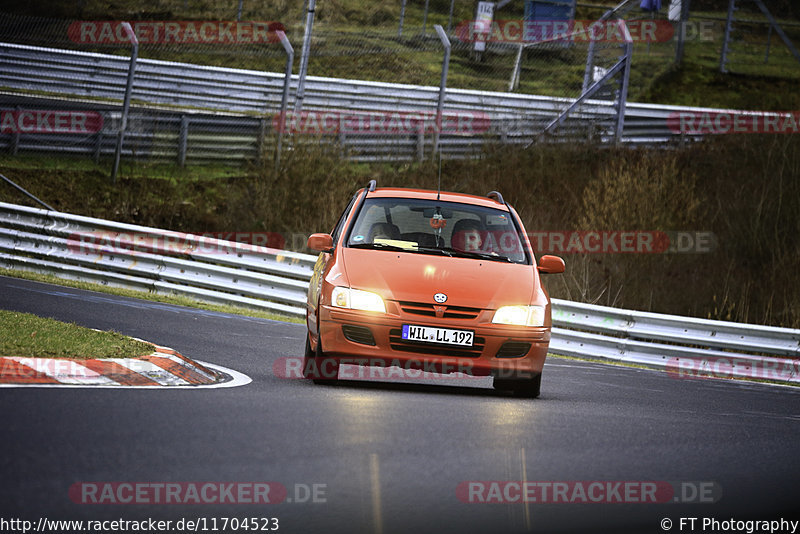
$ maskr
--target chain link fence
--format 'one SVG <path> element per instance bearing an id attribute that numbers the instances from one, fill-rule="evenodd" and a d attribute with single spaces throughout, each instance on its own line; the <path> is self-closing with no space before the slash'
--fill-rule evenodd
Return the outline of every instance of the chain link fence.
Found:
<path id="1" fill-rule="evenodd" d="M 639 0 L 627 0 L 618 5 L 572 3 L 569 18 L 534 16 L 531 2 L 494 3 L 490 18 L 480 14 L 480 3 L 445 0 L 401 0 L 364 7 L 355 0 L 322 0 L 317 4 L 307 75 L 312 76 L 440 88 L 445 49 L 433 26 L 445 27 L 451 46 L 447 68 L 446 88 L 547 97 L 555 104 L 526 113 L 511 111 L 484 117 L 451 94 L 445 98 L 445 122 L 450 118 L 451 130 L 436 117 L 435 97 L 423 109 L 400 97 L 381 103 L 381 87 L 374 88 L 373 109 L 348 109 L 346 102 L 319 97 L 316 112 L 329 108 L 335 115 L 298 115 L 283 132 L 291 134 L 286 143 L 322 136 L 333 142 L 393 138 L 399 143 L 396 153 L 408 160 L 432 155 L 432 130 L 448 135 L 441 150 L 457 157 L 475 153 L 466 147 L 479 137 L 491 142 L 532 143 L 570 103 L 617 64 L 630 43 L 633 57 L 627 73 L 619 72 L 570 115 L 558 129 L 582 140 L 613 141 L 614 113 L 627 100 L 644 100 L 662 76 L 684 57 L 718 63 L 725 31 L 724 11 L 694 13 L 681 25 L 682 12 L 671 3 L 656 11 L 642 11 Z M 128 36 L 120 30 L 122 21 L 130 21 L 139 41 L 138 59 L 249 70 L 265 77 L 264 86 L 240 88 L 217 71 L 209 72 L 207 82 L 220 86 L 189 105 L 172 103 L 169 95 L 201 80 L 173 76 L 172 84 L 150 89 L 161 91 L 163 98 L 156 105 L 141 93 L 141 70 L 134 84 L 129 122 L 122 152 L 123 161 L 193 164 L 253 162 L 272 154 L 278 138 L 281 82 L 287 57 L 276 32 L 284 31 L 295 51 L 292 73 L 298 74 L 306 8 L 298 2 L 279 1 L 265 7 L 250 0 L 208 3 L 185 0 L 163 0 L 151 3 L 144 12 L 138 3 L 121 1 L 110 14 L 106 4 L 86 0 L 54 9 L 47 18 L 28 14 L 0 14 L 0 42 L 129 58 L 132 50 Z M 101 93 L 95 76 L 67 102 L 50 90 L 63 79 L 52 79 L 21 90 L 4 90 L 0 96 L 5 121 L 0 136 L 0 149 L 14 154 L 49 147 L 101 159 L 112 156 L 121 119 L 118 100 Z M 771 27 L 748 16 L 737 22 L 726 67 L 734 72 L 756 63 L 771 75 L 796 76 L 800 65 L 787 60 L 784 43 L 767 33 L 766 49 L 755 39 Z M 95 129 L 70 132 L 25 131 L 25 120 L 45 129 L 58 119 L 70 126 L 92 124 Z M 252 94 L 252 109 L 225 105 L 231 93 Z M 7 89 L 20 81 L 0 69 L 0 88 Z M 43 109 L 62 113 L 60 117 L 24 114 Z M 786 23 L 786 34 L 799 42 L 797 27 Z M 108 71 L 117 81 L 126 74 L 119 65 Z M 104 60 L 86 56 L 99 73 Z M 70 77 L 69 64 L 52 77 Z M 608 109 L 597 115 L 597 102 L 606 102 Z M 354 149 L 366 159 L 373 157 L 363 147 Z M 289 94 L 289 111 L 294 107 L 295 86 Z M 757 51 L 742 59 L 738 48 Z M 619 28 L 623 19 L 629 35 Z"/>
<path id="2" fill-rule="evenodd" d="M 720 57 L 720 71 L 724 73 L 778 77 L 800 78 L 800 22 L 788 20 L 777 20 L 767 4 L 759 0 L 729 0 L 728 11 L 725 21 L 725 29 Z"/>

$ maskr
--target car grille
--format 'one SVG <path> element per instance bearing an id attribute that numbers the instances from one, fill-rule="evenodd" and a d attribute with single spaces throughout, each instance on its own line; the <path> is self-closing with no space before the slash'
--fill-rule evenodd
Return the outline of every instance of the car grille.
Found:
<path id="1" fill-rule="evenodd" d="M 426 303 L 422 303 L 402 301 L 398 303 L 402 312 L 410 314 L 432 317 L 436 317 L 434 306 L 446 308 L 441 318 L 458 319 L 476 319 L 481 311 L 481 308 L 475 308 L 455 306 L 442 306 Z"/>
<path id="2" fill-rule="evenodd" d="M 402 331 L 399 329 L 392 329 L 389 336 L 390 346 L 392 350 L 412 353 L 443 356 L 476 358 L 481 356 L 485 343 L 485 338 L 475 336 L 473 339 L 473 347 L 468 347 L 445 345 L 440 345 L 406 340 L 402 339 Z"/>
<path id="3" fill-rule="evenodd" d="M 342 325 L 342 331 L 346 339 L 352 342 L 368 345 L 376 345 L 374 337 L 370 329 L 366 327 L 353 325 Z"/>
<path id="4" fill-rule="evenodd" d="M 504 343 L 498 351 L 496 355 L 497 358 L 519 358 L 525 356 L 530 349 L 532 343 L 513 341 L 509 341 Z"/>

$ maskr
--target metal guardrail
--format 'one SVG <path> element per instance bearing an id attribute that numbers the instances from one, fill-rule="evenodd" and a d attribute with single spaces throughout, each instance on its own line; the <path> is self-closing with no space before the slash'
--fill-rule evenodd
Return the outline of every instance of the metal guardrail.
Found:
<path id="1" fill-rule="evenodd" d="M 184 114 L 201 122 L 212 116 L 226 126 L 212 138 L 243 149 L 218 153 L 232 160 L 253 159 L 263 127 L 240 123 L 245 119 L 257 123 L 267 117 L 267 133 L 274 135 L 271 118 L 279 112 L 283 94 L 284 74 L 197 65 L 139 58 L 133 86 L 133 98 L 140 117 L 179 116 Z M 128 57 L 5 43 L 0 44 L 0 100 L 12 101 L 22 95 L 81 101 L 86 108 L 120 106 L 126 89 Z M 487 141 L 528 145 L 549 122 L 572 103 L 574 99 L 448 88 L 445 96 L 444 111 L 484 113 L 489 120 L 489 129 L 472 132 L 441 133 L 439 142 L 443 155 L 453 157 L 464 157 L 477 153 Z M 356 113 L 436 113 L 439 87 L 350 80 L 307 76 L 302 110 Z M 349 134 L 334 136 L 356 160 L 418 160 L 421 152 L 431 154 L 434 134 L 383 135 Z M 667 119 L 678 112 L 709 112 L 714 109 L 630 103 L 626 105 L 622 142 L 630 144 L 663 144 L 680 137 L 668 127 Z M 561 134 L 584 139 L 596 134 L 593 125 L 615 116 L 617 110 L 613 101 L 589 100 L 581 105 Z M 56 143 L 25 134 L 30 138 L 23 150 L 57 149 Z M 154 152 L 152 157 L 175 158 L 171 151 Z M 289 92 L 296 93 L 298 77 L 292 76 Z M 243 128 L 237 137 L 228 130 L 238 124 Z M 9 146 L 11 136 L 5 134 L 0 143 Z M 172 136 L 178 137 L 179 125 L 175 125 Z"/>
<path id="2" fill-rule="evenodd" d="M 303 315 L 308 282 L 315 258 L 307 255 L 193 235 L 4 203 L 0 203 L 0 265 L 9 268 L 43 272 L 62 277 L 159 293 L 174 293 L 202 300 L 249 307 L 290 315 Z"/>
<path id="3" fill-rule="evenodd" d="M 771 380 L 800 384 L 800 330 L 651 313 L 553 299 L 553 325 L 550 351 L 556 354 L 612 360 L 668 370 L 676 376 L 738 377 Z"/>
<path id="4" fill-rule="evenodd" d="M 51 274 L 60 277 L 155 292 L 182 294 L 200 300 L 249 307 L 303 317 L 307 288 L 316 256 L 243 244 L 5 203 L 0 203 L 0 266 Z M 553 299 L 553 333 L 550 350 L 556 354 L 621 361 L 674 371 L 679 377 L 682 369 L 690 369 L 692 375 L 705 372 L 719 377 L 721 361 L 727 376 L 773 379 L 789 383 L 800 383 L 800 330 L 681 317 L 606 307 Z M 775 376 L 763 376 L 772 370 Z"/>

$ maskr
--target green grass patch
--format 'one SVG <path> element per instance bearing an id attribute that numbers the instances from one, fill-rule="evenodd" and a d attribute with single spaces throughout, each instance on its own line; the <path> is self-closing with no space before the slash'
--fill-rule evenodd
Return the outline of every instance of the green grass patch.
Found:
<path id="1" fill-rule="evenodd" d="M 153 346 L 112 331 L 103 332 L 31 314 L 0 310 L 0 323 L 3 327 L 0 331 L 0 355 L 25 357 L 87 359 L 102 358 L 128 358 L 144 356 L 153 353 Z"/>

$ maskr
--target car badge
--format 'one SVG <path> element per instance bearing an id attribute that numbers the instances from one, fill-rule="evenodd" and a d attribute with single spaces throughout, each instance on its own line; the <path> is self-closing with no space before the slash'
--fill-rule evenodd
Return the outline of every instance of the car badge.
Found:
<path id="1" fill-rule="evenodd" d="M 436 318 L 440 318 L 444 317 L 445 312 L 447 308 L 446 306 L 434 306 L 434 310 Z"/>
<path id="2" fill-rule="evenodd" d="M 436 293 L 434 296 L 435 303 L 436 302 L 440 304 L 446 302 L 448 298 L 446 294 L 442 293 Z"/>

